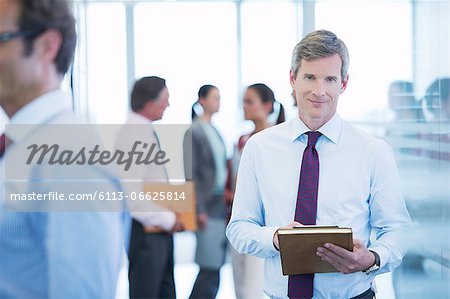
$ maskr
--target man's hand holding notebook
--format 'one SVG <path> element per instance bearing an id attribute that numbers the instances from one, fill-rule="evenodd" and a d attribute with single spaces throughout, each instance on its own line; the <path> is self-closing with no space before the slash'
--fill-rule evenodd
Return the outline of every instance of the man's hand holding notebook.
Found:
<path id="1" fill-rule="evenodd" d="M 274 236 L 274 246 L 280 250 L 283 275 L 321 273 L 333 272 L 350 273 L 371 269 L 377 263 L 379 267 L 379 256 L 377 262 L 377 254 L 368 250 L 361 240 L 353 239 L 351 228 L 340 227 L 336 226 L 302 225 L 297 222 L 293 222 L 287 226 L 278 230 Z"/>
<path id="2" fill-rule="evenodd" d="M 282 267 L 284 275 L 304 274 L 334 272 L 340 271 L 317 255 L 318 249 L 323 247 L 326 243 L 338 246 L 347 251 L 353 251 L 353 245 L 352 230 L 349 228 L 341 228 L 337 226 L 328 226 L 306 225 L 291 223 L 288 227 L 280 229 L 276 232 L 278 244 L 274 243 L 275 246 L 279 245 Z"/>

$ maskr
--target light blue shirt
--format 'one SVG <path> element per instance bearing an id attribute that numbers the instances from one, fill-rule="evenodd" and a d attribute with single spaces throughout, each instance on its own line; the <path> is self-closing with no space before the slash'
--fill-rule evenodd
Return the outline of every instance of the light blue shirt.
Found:
<path id="1" fill-rule="evenodd" d="M 4 202 L 5 186 L 4 174 L 5 168 L 4 158 L 0 160 L 0 298 L 115 298 L 116 285 L 124 246 L 124 235 L 126 220 L 123 213 L 117 212 L 17 212 L 9 211 Z M 70 98 L 61 91 L 57 90 L 39 97 L 18 111 L 11 119 L 11 124 L 32 124 L 73 123 L 76 119 L 71 110 Z M 110 182 L 108 191 L 121 191 L 117 180 L 107 174 L 96 171 L 93 167 L 80 167 L 80 173 L 87 179 L 101 179 Z M 28 183 L 28 190 L 38 189 L 39 191 L 48 192 L 61 188 L 58 182 L 39 183 L 39 179 L 31 175 Z M 23 130 L 9 137 L 12 141 L 4 156 L 14 153 L 15 145 L 25 141 L 33 133 Z M 84 190 L 66 190 L 72 192 L 94 193 L 96 184 L 86 184 Z M 63 173 L 60 168 L 55 168 L 55 178 L 63 177 L 68 173 Z"/>
<path id="2" fill-rule="evenodd" d="M 390 271 L 399 265 L 406 250 L 400 238 L 403 231 L 411 226 L 411 221 L 401 194 L 398 174 L 392 151 L 388 144 L 357 129 L 336 115 L 319 129 L 323 136 L 319 137 L 316 146 L 319 156 L 320 167 L 317 214 L 316 223 L 320 225 L 336 225 L 352 228 L 354 238 L 361 240 L 380 255 L 381 269 L 375 274 L 367 275 L 361 272 L 349 274 L 333 273 L 315 274 L 314 285 L 314 298 L 351 298 L 369 289 L 376 274 Z M 307 143 L 308 128 L 298 117 L 292 120 L 262 131 L 250 138 L 244 149 L 239 169 L 231 219 L 226 232 L 231 244 L 240 252 L 265 258 L 265 291 L 270 297 L 287 298 L 288 276 L 282 276 L 279 251 L 274 248 L 273 237 L 276 230 L 291 223 L 294 219 L 302 155 Z M 373 229 L 376 234 L 376 240 L 370 243 L 370 236 Z"/>

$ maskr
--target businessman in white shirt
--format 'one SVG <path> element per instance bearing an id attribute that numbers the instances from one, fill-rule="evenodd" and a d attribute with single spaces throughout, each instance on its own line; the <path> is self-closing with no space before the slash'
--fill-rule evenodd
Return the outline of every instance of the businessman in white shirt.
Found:
<path id="1" fill-rule="evenodd" d="M 129 290 L 130 298 L 175 298 L 173 242 L 173 232 L 182 231 L 184 227 L 177 214 L 150 201 L 128 200 L 129 211 L 133 219 L 129 251 Z M 161 119 L 165 110 L 169 105 L 169 93 L 164 79 L 155 76 L 141 78 L 135 82 L 131 95 L 131 110 L 125 124 L 117 135 L 116 148 L 129 151 L 133 143 L 138 142 L 156 145 L 156 150 L 160 149 L 159 140 L 152 126 L 152 122 Z M 168 178 L 164 165 L 157 165 L 153 163 L 149 165 L 135 163 L 126 173 L 126 177 L 123 181 L 128 198 L 132 198 L 132 193 L 137 194 L 144 191 L 144 183 L 167 182 Z"/>
<path id="2" fill-rule="evenodd" d="M 373 279 L 378 274 L 391 271 L 400 264 L 406 250 L 400 239 L 400 234 L 412 224 L 400 191 L 399 179 L 392 151 L 388 144 L 357 129 L 342 119 L 336 112 L 339 95 L 345 91 L 349 78 L 348 74 L 349 56 L 345 44 L 332 32 L 322 30 L 309 33 L 294 48 L 290 73 L 290 81 L 298 106 L 298 117 L 292 120 L 265 130 L 253 136 L 247 143 L 240 163 L 235 196 L 231 219 L 227 228 L 227 236 L 237 251 L 265 258 L 265 293 L 272 298 L 374 298 Z M 317 249 L 317 255 L 335 267 L 340 272 L 317 274 L 282 276 L 276 229 L 306 224 L 329 225 L 352 227 L 354 239 L 353 252 L 328 243 Z M 370 240 L 371 231 L 376 232 L 376 240 Z"/>

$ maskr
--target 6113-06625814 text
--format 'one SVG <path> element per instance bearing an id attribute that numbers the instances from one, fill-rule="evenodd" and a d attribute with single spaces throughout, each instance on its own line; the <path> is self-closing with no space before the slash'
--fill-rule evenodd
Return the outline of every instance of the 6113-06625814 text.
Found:
<path id="1" fill-rule="evenodd" d="M 183 201 L 187 199 L 185 192 L 165 192 L 161 191 L 155 192 L 133 192 L 129 193 L 121 192 L 109 192 L 97 191 L 93 193 L 71 193 L 67 194 L 59 192 L 55 192 L 42 193 L 30 192 L 32 193 L 11 193 L 9 197 L 10 201 L 93 201 L 97 200 L 104 201 L 118 200 L 147 201 Z"/>

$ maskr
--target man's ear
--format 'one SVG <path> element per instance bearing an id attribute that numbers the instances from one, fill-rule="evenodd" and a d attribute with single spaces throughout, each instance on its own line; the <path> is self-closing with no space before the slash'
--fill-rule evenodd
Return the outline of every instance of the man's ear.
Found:
<path id="1" fill-rule="evenodd" d="M 40 54 L 45 60 L 50 62 L 54 62 L 58 54 L 61 47 L 62 41 L 62 35 L 58 30 L 54 29 L 48 29 L 39 36 L 36 42 L 39 43 Z"/>
<path id="2" fill-rule="evenodd" d="M 349 78 L 349 77 L 348 73 L 342 81 L 341 85 L 340 94 L 342 94 L 345 90 L 347 87 L 348 82 Z"/>
<path id="3" fill-rule="evenodd" d="M 295 90 L 295 81 L 296 79 L 294 74 L 292 70 L 291 69 L 289 75 L 290 79 L 290 83 L 293 90 Z"/>
<path id="4" fill-rule="evenodd" d="M 151 112 L 155 109 L 155 105 L 156 101 L 147 101 L 144 105 L 142 109 L 143 112 L 147 114 L 150 112 Z"/>

